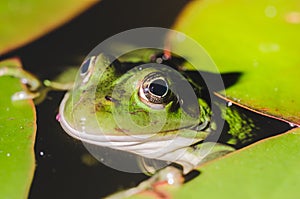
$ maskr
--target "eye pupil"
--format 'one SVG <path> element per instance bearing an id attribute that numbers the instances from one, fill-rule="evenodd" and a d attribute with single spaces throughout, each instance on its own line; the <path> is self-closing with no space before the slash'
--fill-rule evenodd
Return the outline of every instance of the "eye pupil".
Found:
<path id="1" fill-rule="evenodd" d="M 151 107 L 154 106 L 162 108 L 163 107 L 170 102 L 172 94 L 171 90 L 169 88 L 169 84 L 165 74 L 158 72 L 152 72 L 154 73 L 150 73 L 144 77 L 144 80 L 139 89 L 139 96 L 142 101 L 143 102 Z"/>
<path id="2" fill-rule="evenodd" d="M 154 80 L 149 86 L 149 91 L 153 94 L 159 96 L 163 96 L 167 93 L 168 89 L 167 84 L 164 80 L 160 79 L 156 79 L 158 80 Z"/>
<path id="3" fill-rule="evenodd" d="M 90 65 L 91 59 L 89 59 L 85 61 L 81 67 L 81 74 L 83 74 L 87 73 Z"/>

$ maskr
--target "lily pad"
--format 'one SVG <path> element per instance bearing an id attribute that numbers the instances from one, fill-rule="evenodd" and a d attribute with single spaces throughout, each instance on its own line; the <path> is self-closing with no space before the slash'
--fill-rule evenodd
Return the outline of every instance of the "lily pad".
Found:
<path id="1" fill-rule="evenodd" d="M 258 199 L 273 198 L 283 198 L 292 199 L 300 197 L 299 187 L 300 181 L 300 173 L 299 169 L 300 159 L 299 147 L 300 141 L 300 131 L 299 127 L 284 135 L 272 138 L 249 148 L 232 154 L 225 158 L 207 165 L 200 169 L 201 175 L 195 179 L 192 183 L 188 183 L 180 189 L 176 190 L 172 189 L 174 198 L 193 198 L 190 196 L 195 196 L 195 189 L 200 194 L 206 198 L 246 198 L 254 198 Z M 227 183 L 229 179 L 231 183 Z"/>
<path id="2" fill-rule="evenodd" d="M 160 194 L 170 198 L 190 198 L 201 197 L 209 199 L 221 198 L 224 199 L 240 198 L 249 199 L 253 198 L 260 199 L 270 198 L 274 199 L 281 198 L 292 199 L 300 197 L 299 187 L 300 181 L 300 173 L 299 169 L 300 159 L 299 147 L 300 143 L 300 129 L 297 128 L 283 135 L 271 138 L 260 143 L 243 150 L 232 153 L 218 160 L 205 165 L 199 169 L 200 175 L 196 178 L 180 187 L 176 187 L 168 185 L 163 185 L 156 189 L 156 193 L 152 191 L 143 192 L 138 195 L 130 198 L 157 198 Z"/>
<path id="3" fill-rule="evenodd" d="M 27 198 L 28 193 L 33 176 L 35 165 L 34 150 L 34 146 L 36 127 L 36 116 L 34 104 L 31 100 L 25 100 L 17 102 L 12 102 L 11 97 L 13 94 L 24 89 L 24 85 L 22 85 L 19 79 L 5 76 L 1 76 L 0 81 L 0 138 L 0 197 L 14 199 Z M 12 59 L 0 62 L 0 68 L 9 65 L 22 67 L 20 63 L 17 59 Z"/>
<path id="4" fill-rule="evenodd" d="M 66 0 L 53 0 L 49 1 L 31 0 L 1 0 L 0 3 L 0 54 L 2 54 L 16 48 L 29 42 L 41 36 L 66 22 L 86 9 L 99 1 Z"/>
<path id="5" fill-rule="evenodd" d="M 195 195 L 195 189 L 200 196 L 200 194 L 206 198 L 248 198 L 273 198 L 289 198 L 291 199 L 300 197 L 298 186 L 300 182 L 300 173 L 299 169 L 300 159 L 300 155 L 298 147 L 300 143 L 300 128 L 293 130 L 287 134 L 272 138 L 268 140 L 244 150 L 234 153 L 225 158 L 207 165 L 200 169 L 201 175 L 193 181 L 178 189 L 169 189 L 173 198 L 190 198 Z M 227 182 L 229 178 L 231 183 Z"/>
<path id="6" fill-rule="evenodd" d="M 256 0 L 252 1 L 244 0 L 205 0 L 201 1 L 192 1 L 185 9 L 176 23 L 175 29 L 185 33 L 193 38 L 206 49 L 213 59 L 221 72 L 242 72 L 243 74 L 237 84 L 226 90 L 226 96 L 231 99 L 239 103 L 257 110 L 295 123 L 300 124 L 300 93 L 297 87 L 299 82 L 300 72 L 299 68 L 300 58 L 299 54 L 300 50 L 300 5 L 298 0 L 283 1 L 285 0 L 264 1 Z M 197 52 L 193 52 L 193 49 L 182 49 L 190 57 L 197 56 Z M 203 70 L 211 70 L 207 67 L 203 66 Z"/>

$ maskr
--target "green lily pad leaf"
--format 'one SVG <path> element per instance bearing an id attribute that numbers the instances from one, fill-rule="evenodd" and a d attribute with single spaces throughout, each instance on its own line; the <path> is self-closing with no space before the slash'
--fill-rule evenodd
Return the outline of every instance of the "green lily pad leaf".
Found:
<path id="1" fill-rule="evenodd" d="M 53 0 L 49 1 L 31 0 L 1 0 L 0 3 L 0 54 L 2 54 L 16 48 L 29 42 L 41 36 L 51 30 L 66 22 L 78 14 L 92 5 L 99 1 L 65 0 Z"/>
<path id="2" fill-rule="evenodd" d="M 299 187 L 300 181 L 300 170 L 299 172 L 300 158 L 299 148 L 300 142 L 300 129 L 298 128 L 283 135 L 271 138 L 261 143 L 232 154 L 225 158 L 207 165 L 200 169 L 201 174 L 193 181 L 187 184 L 180 189 L 176 190 L 172 189 L 174 198 L 183 198 L 182 196 L 190 198 L 196 194 L 202 195 L 206 198 L 234 198 L 254 198 L 258 199 L 273 198 L 284 198 L 291 199 L 300 197 Z M 227 183 L 229 179 L 231 183 Z"/>
<path id="3" fill-rule="evenodd" d="M 193 38 L 206 49 L 213 59 L 221 72 L 242 72 L 243 74 L 237 84 L 226 90 L 226 96 L 231 99 L 239 103 L 257 110 L 289 121 L 295 123 L 300 124 L 300 93 L 297 87 L 299 82 L 300 72 L 299 68 L 300 58 L 299 54 L 300 50 L 300 5 L 298 0 L 284 1 L 286 0 L 269 1 L 253 0 L 255 1 L 241 0 L 204 0 L 202 1 L 192 1 L 183 12 L 176 23 L 175 29 L 185 33 Z M 197 52 L 193 52 L 193 49 L 181 49 L 190 57 L 197 56 Z M 203 65 L 203 70 L 211 70 Z"/>
<path id="4" fill-rule="evenodd" d="M 179 187 L 164 185 L 156 189 L 156 193 L 152 191 L 143 192 L 131 198 L 156 198 L 160 195 L 169 196 L 167 197 L 177 199 L 186 198 L 198 198 L 199 196 L 210 199 L 225 199 L 240 198 L 249 199 L 253 198 L 260 199 L 270 198 L 274 199 L 281 198 L 292 199 L 300 197 L 299 187 L 300 181 L 300 170 L 299 172 L 300 158 L 299 148 L 300 142 L 300 128 L 297 128 L 285 134 L 275 137 L 270 138 L 260 143 L 239 151 L 230 154 L 218 160 L 205 165 L 199 168 L 200 175 L 191 181 Z"/>
<path id="5" fill-rule="evenodd" d="M 11 96 L 15 93 L 20 91 L 24 88 L 19 79 L 6 76 L 0 76 L 0 155 L 0 198 L 7 198 L 14 199 L 27 198 L 28 193 L 34 173 L 35 164 L 34 151 L 34 146 L 36 127 L 35 107 L 31 100 L 26 100 L 15 102 L 11 102 Z M 0 68 L 9 65 L 22 67 L 20 63 L 17 59 L 12 59 L 0 62 Z"/>

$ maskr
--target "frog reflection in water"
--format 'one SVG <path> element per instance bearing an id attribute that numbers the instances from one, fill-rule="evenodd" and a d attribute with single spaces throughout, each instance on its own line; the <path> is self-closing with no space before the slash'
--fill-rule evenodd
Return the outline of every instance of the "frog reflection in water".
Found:
<path id="1" fill-rule="evenodd" d="M 144 190 L 152 186 L 157 181 L 169 180 L 168 174 L 172 173 L 172 183 L 182 184 L 181 175 L 186 174 L 203 163 L 229 153 L 236 149 L 243 147 L 263 138 L 283 132 L 290 128 L 289 125 L 231 104 L 217 95 L 210 95 L 207 82 L 200 76 L 209 77 L 205 79 L 213 82 L 215 74 L 190 70 L 186 70 L 184 66 L 189 64 L 185 59 L 175 55 L 167 56 L 163 53 L 156 50 L 146 49 L 144 53 L 132 52 L 115 59 L 103 54 L 92 56 L 85 60 L 81 66 L 78 76 L 72 90 L 67 93 L 61 103 L 59 111 L 59 121 L 64 129 L 69 135 L 88 143 L 133 153 L 148 159 L 155 159 L 174 163 L 182 167 L 182 171 L 174 168 L 163 169 L 137 187 L 126 192 L 122 192 L 114 196 L 121 198 Z M 230 73 L 221 75 L 226 88 L 236 82 L 241 73 Z M 264 129 L 273 124 L 275 131 L 265 135 Z M 144 162 L 143 167 L 147 172 L 153 172 L 152 167 Z M 201 150 L 203 146 L 207 146 L 211 151 L 204 156 Z M 211 106 L 217 107 L 213 113 Z M 215 92 L 222 88 L 215 87 Z M 135 57 L 138 53 L 144 55 Z"/>

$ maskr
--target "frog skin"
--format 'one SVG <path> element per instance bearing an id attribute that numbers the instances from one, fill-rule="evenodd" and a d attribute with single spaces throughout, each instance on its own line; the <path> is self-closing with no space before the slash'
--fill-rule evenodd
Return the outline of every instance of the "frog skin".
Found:
<path id="1" fill-rule="evenodd" d="M 262 121 L 261 115 L 252 120 L 250 111 L 241 113 L 237 105 L 227 106 L 228 102 L 216 97 L 209 98 L 207 89 L 198 71 L 185 70 L 183 66 L 188 63 L 182 58 L 174 55 L 166 59 L 162 52 L 148 49 L 143 53 L 132 52 L 115 59 L 103 54 L 92 56 L 85 60 L 82 65 L 73 89 L 66 94 L 60 106 L 59 113 L 59 120 L 64 130 L 71 136 L 88 143 L 133 153 L 146 158 L 172 162 L 182 166 L 184 175 L 208 160 L 217 158 L 269 135 L 260 135 L 261 126 L 266 125 Z M 221 138 L 212 148 L 211 152 L 204 157 L 201 153 L 201 147 L 213 143 L 216 136 Z M 214 103 L 218 108 L 218 113 L 212 113 L 210 107 Z M 169 66 L 162 68 L 162 64 Z M 193 91 L 193 95 L 186 90 Z M 222 132 L 221 137 L 218 132 Z M 220 129 L 224 124 L 224 128 Z"/>

